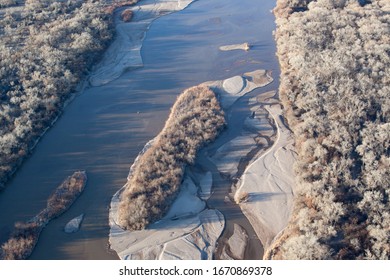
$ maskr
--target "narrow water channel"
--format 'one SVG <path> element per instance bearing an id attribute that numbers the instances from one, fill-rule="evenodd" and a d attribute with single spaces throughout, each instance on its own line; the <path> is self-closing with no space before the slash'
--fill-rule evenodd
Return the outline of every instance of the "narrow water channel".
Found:
<path id="1" fill-rule="evenodd" d="M 218 259 L 222 251 L 223 242 L 233 234 L 234 224 L 241 226 L 246 232 L 248 236 L 248 242 L 245 253 L 245 259 L 262 259 L 264 251 L 263 247 L 250 222 L 242 212 L 238 204 L 233 202 L 232 192 L 232 188 L 252 158 L 248 155 L 245 159 L 242 159 L 238 168 L 238 173 L 232 178 L 221 174 L 215 164 L 210 160 L 209 156 L 211 156 L 219 149 L 234 138 L 240 136 L 244 131 L 244 125 L 245 119 L 251 115 L 249 103 L 249 99 L 260 94 L 274 89 L 274 85 L 270 84 L 262 88 L 258 91 L 251 92 L 238 100 L 226 113 L 227 123 L 227 127 L 214 142 L 202 149 L 196 163 L 201 170 L 206 170 L 211 172 L 213 177 L 213 186 L 212 195 L 207 202 L 209 208 L 218 209 L 225 216 L 225 229 L 221 237 L 216 256 Z"/>
<path id="2" fill-rule="evenodd" d="M 142 50 L 144 68 L 126 73 L 117 80 L 100 87 L 88 88 L 68 105 L 63 115 L 38 144 L 33 154 L 23 165 L 0 196 L 0 242 L 3 242 L 15 222 L 27 220 L 44 208 L 47 198 L 63 179 L 75 170 L 85 169 L 89 179 L 84 192 L 72 207 L 64 214 L 50 223 L 43 231 L 31 259 L 117 259 L 116 254 L 108 250 L 108 208 L 112 195 L 125 183 L 129 168 L 142 147 L 161 130 L 177 95 L 186 88 L 211 80 L 223 79 L 260 68 L 272 70 L 276 81 L 279 74 L 272 31 L 275 27 L 274 18 L 270 11 L 275 5 L 275 0 L 198 0 L 183 11 L 162 17 L 154 22 L 147 34 Z M 67 221 L 83 213 L 85 214 L 85 219 L 79 232 L 72 234 L 63 233 L 63 228 Z M 220 45 L 248 42 L 254 46 L 249 52 L 240 51 L 222 52 L 217 49 Z M 266 88 L 260 89 L 257 93 L 275 88 L 279 85 L 275 82 Z"/>

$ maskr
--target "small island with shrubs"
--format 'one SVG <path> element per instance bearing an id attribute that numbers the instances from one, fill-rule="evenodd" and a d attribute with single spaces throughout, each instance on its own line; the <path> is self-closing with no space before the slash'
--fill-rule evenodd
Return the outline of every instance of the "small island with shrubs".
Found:
<path id="1" fill-rule="evenodd" d="M 214 92 L 205 86 L 197 86 L 185 90 L 178 98 L 172 109 L 169 117 L 163 129 L 145 153 L 141 155 L 135 165 L 121 196 L 118 213 L 118 224 L 122 227 L 129 230 L 140 230 L 163 217 L 176 197 L 179 191 L 186 165 L 194 163 L 197 151 L 206 144 L 214 140 L 225 125 L 224 113 Z"/>
<path id="2" fill-rule="evenodd" d="M 67 211 L 83 191 L 87 181 L 87 176 L 85 171 L 77 171 L 63 181 L 48 198 L 46 208 L 27 222 L 19 222 L 15 224 L 15 227 L 8 241 L 3 244 L 0 249 L 0 259 L 12 260 L 28 258 L 31 254 L 38 241 L 41 232 L 50 221 Z"/>

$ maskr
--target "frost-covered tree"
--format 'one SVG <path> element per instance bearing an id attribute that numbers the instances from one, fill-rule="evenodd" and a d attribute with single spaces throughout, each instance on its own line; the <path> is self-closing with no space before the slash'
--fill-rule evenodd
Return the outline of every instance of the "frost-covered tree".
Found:
<path id="1" fill-rule="evenodd" d="M 107 11 L 106 1 L 100 0 L 88 0 L 84 1 L 74 0 L 65 1 L 33 0 L 26 0 L 19 10 L 9 9 L 0 20 L 0 189 L 33 145 L 35 141 L 51 122 L 60 112 L 65 101 L 74 90 L 77 84 L 85 75 L 90 67 L 109 43 L 113 34 L 111 16 Z M 8 4 L 12 1 L 2 0 L 0 5 Z"/>
<path id="2" fill-rule="evenodd" d="M 362 1 L 354 0 L 314 0 L 310 1 L 278 0 L 275 12 L 277 19 L 276 41 L 281 69 L 280 95 L 285 107 L 287 118 L 295 135 L 298 158 L 295 167 L 297 182 L 295 209 L 289 225 L 268 253 L 268 257 L 280 258 L 341 259 L 390 259 L 390 204 L 389 200 L 390 184 L 390 86 L 390 2 L 381 0 Z"/>

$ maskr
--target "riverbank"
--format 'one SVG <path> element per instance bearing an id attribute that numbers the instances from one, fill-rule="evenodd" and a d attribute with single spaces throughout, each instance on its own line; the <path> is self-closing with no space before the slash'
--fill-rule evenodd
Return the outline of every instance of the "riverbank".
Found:
<path id="1" fill-rule="evenodd" d="M 237 184 L 238 187 L 234 195 L 234 199 L 239 205 L 252 224 L 266 251 L 271 244 L 276 235 L 286 227 L 289 221 L 292 210 L 294 195 L 294 180 L 293 165 L 295 161 L 295 157 L 294 140 L 292 134 L 283 121 L 283 116 L 281 107 L 275 99 L 274 104 L 265 105 L 264 108 L 273 120 L 277 130 L 277 135 L 274 144 L 262 154 L 259 158 L 254 158 L 252 163 L 248 165 Z"/>
<path id="2" fill-rule="evenodd" d="M 119 15 L 124 9 L 118 8 L 116 12 L 115 23 L 116 34 L 117 38 L 113 42 L 104 54 L 103 58 L 98 65 L 94 67 L 95 70 L 90 74 L 89 81 L 92 86 L 101 86 L 110 82 L 118 78 L 126 71 L 133 70 L 143 66 L 141 52 L 142 44 L 145 38 L 147 32 L 154 20 L 165 15 L 185 9 L 190 4 L 195 0 L 143 0 L 133 6 L 125 8 L 132 12 L 132 17 L 130 22 L 122 21 Z"/>
<path id="3" fill-rule="evenodd" d="M 390 139 L 389 84 L 390 43 L 389 23 L 390 2 L 385 0 L 357 1 L 306 1 L 278 0 L 275 12 L 277 27 L 275 35 L 277 43 L 277 53 L 281 67 L 280 96 L 290 125 L 296 140 L 297 160 L 294 167 L 296 178 L 294 209 L 288 226 L 276 239 L 265 255 L 266 259 L 389 259 L 390 213 L 389 195 L 390 169 L 389 152 Z"/>

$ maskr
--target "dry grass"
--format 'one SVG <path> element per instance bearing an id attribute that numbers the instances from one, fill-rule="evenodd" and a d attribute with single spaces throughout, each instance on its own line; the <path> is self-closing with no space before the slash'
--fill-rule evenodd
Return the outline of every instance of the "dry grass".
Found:
<path id="1" fill-rule="evenodd" d="M 59 216 L 69 208 L 82 192 L 85 186 L 87 180 L 86 171 L 77 171 L 72 175 L 67 178 L 54 192 L 49 198 L 47 202 L 46 213 L 47 211 L 47 219 L 52 219 Z"/>
<path id="2" fill-rule="evenodd" d="M 198 150 L 207 143 L 214 140 L 225 124 L 224 114 L 214 93 L 208 88 L 204 86 L 198 86 L 188 89 L 179 96 L 163 129 L 154 143 L 141 157 L 137 163 L 124 191 L 121 196 L 118 222 L 124 228 L 130 230 L 138 230 L 159 219 L 166 213 L 178 193 L 186 165 L 194 162 Z"/>
<path id="3" fill-rule="evenodd" d="M 78 197 L 84 189 L 87 179 L 85 171 L 78 171 L 66 179 L 54 192 L 47 200 L 47 207 L 29 221 L 25 223 L 17 222 L 10 238 L 1 246 L 0 253 L 0 259 L 12 260 L 21 259 L 26 259 L 32 252 L 39 238 L 39 236 L 43 228 L 48 224 L 50 220 L 60 215 L 67 210 Z"/>

